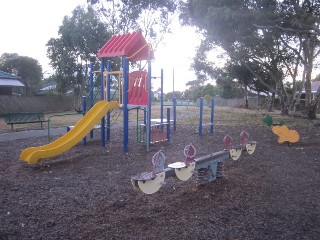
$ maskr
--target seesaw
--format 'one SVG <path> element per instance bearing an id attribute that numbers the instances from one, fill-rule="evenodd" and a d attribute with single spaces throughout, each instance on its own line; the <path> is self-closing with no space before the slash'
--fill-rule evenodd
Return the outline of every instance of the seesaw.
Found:
<path id="1" fill-rule="evenodd" d="M 152 172 L 143 172 L 131 177 L 131 182 L 135 189 L 146 194 L 152 194 L 158 191 L 165 182 L 165 177 L 174 177 L 185 182 L 193 176 L 191 175 L 195 175 L 200 179 L 206 180 L 208 182 L 212 182 L 218 178 L 218 170 L 219 164 L 221 164 L 228 159 L 238 160 L 243 150 L 251 154 L 255 151 L 257 142 L 253 141 L 249 142 L 248 140 L 249 134 L 243 131 L 240 135 L 240 145 L 232 148 L 232 138 L 228 135 L 224 138 L 225 150 L 217 152 L 195 159 L 196 149 L 190 142 L 183 150 L 185 158 L 183 162 L 177 162 L 169 164 L 167 168 L 164 168 L 165 156 L 162 151 L 157 152 L 152 159 L 153 168 Z"/>
<path id="2" fill-rule="evenodd" d="M 230 153 L 230 157 L 234 160 L 238 160 L 240 156 L 242 151 L 245 149 L 249 154 L 253 154 L 254 150 L 255 151 L 257 141 L 248 141 L 249 137 L 249 135 L 246 131 L 242 131 L 240 134 L 240 145 L 238 146 L 232 146 L 232 144 L 233 140 L 231 136 L 227 134 L 224 138 L 224 149 L 229 151 Z"/>
<path id="3" fill-rule="evenodd" d="M 141 191 L 144 193 L 148 194 L 152 194 L 158 191 L 164 182 L 166 174 L 164 170 L 165 156 L 161 150 L 160 150 L 153 156 L 152 161 L 153 168 L 152 172 L 143 172 L 131 177 L 132 184 L 136 190 Z"/>
<path id="4" fill-rule="evenodd" d="M 195 169 L 195 163 L 194 158 L 196 154 L 196 149 L 191 143 L 185 147 L 184 150 L 185 161 L 183 162 L 176 162 L 168 165 L 169 168 L 173 168 L 175 172 L 176 176 L 179 180 L 186 181 L 192 176 Z"/>

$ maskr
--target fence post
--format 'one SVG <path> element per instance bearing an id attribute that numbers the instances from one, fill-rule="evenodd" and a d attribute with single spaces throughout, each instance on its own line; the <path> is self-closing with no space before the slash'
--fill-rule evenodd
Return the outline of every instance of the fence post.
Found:
<path id="1" fill-rule="evenodd" d="M 199 116 L 200 114 L 199 121 L 199 128 L 198 133 L 201 137 L 202 133 L 202 129 L 203 115 L 202 117 L 203 113 L 203 99 L 201 96 L 200 101 L 200 111 Z"/>
<path id="2" fill-rule="evenodd" d="M 214 98 L 212 98 L 211 105 L 211 121 L 210 132 L 213 133 L 214 131 Z"/>
<path id="3" fill-rule="evenodd" d="M 167 140 L 170 144 L 171 139 L 170 126 L 170 108 L 167 108 Z"/>
<path id="4" fill-rule="evenodd" d="M 173 101 L 173 130 L 176 131 L 176 99 L 174 96 Z"/>
<path id="5" fill-rule="evenodd" d="M 82 103 L 83 113 L 83 117 L 86 113 L 86 96 L 83 96 L 82 99 Z M 87 143 L 86 137 L 84 137 L 83 140 L 83 144 L 86 145 Z"/>

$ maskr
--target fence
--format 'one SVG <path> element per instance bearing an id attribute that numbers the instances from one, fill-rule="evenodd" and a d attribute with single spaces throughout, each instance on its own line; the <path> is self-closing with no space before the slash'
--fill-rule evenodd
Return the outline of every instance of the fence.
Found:
<path id="1" fill-rule="evenodd" d="M 0 114 L 20 112 L 42 112 L 46 113 L 57 112 L 73 111 L 76 109 L 74 96 L 34 96 L 30 97 L 24 96 L 0 96 Z"/>
<path id="2" fill-rule="evenodd" d="M 245 100 L 245 98 L 239 98 L 227 99 L 218 97 L 214 97 L 214 100 L 215 106 L 222 106 L 238 108 L 244 108 L 246 103 Z M 258 97 L 248 97 L 248 102 L 249 108 L 257 108 L 258 106 Z"/>

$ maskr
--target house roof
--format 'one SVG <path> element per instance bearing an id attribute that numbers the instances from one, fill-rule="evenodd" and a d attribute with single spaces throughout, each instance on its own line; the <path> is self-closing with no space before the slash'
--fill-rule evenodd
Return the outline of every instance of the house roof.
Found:
<path id="1" fill-rule="evenodd" d="M 0 79 L 10 79 L 21 80 L 21 77 L 19 77 L 15 75 L 7 73 L 3 71 L 0 71 Z"/>
<path id="2" fill-rule="evenodd" d="M 120 56 L 126 56 L 130 61 L 134 61 L 147 60 L 149 57 L 154 58 L 154 54 L 152 48 L 146 41 L 142 35 L 141 31 L 130 33 L 120 35 L 116 35 L 112 36 L 110 40 L 98 51 L 98 57 L 100 58 Z"/>
<path id="3" fill-rule="evenodd" d="M 40 91 L 44 91 L 55 90 L 56 89 L 56 85 L 57 85 L 55 81 L 51 81 L 46 83 L 45 83 L 41 89 L 40 90 Z"/>
<path id="4" fill-rule="evenodd" d="M 6 86 L 10 87 L 9 86 L 13 87 L 15 86 L 20 87 L 24 87 L 24 83 L 23 85 L 19 80 L 9 79 L 0 79 L 0 86 Z"/>
<path id="5" fill-rule="evenodd" d="M 24 87 L 24 84 L 20 83 L 21 77 L 16 76 L 12 74 L 7 73 L 2 71 L 0 71 L 0 86 L 13 87 L 17 86 L 18 87 Z"/>

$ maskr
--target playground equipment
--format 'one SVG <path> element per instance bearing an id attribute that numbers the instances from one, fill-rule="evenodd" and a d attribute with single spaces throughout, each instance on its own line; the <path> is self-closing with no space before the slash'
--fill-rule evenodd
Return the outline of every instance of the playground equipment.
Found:
<path id="1" fill-rule="evenodd" d="M 237 148 L 232 145 L 233 140 L 231 136 L 227 134 L 224 138 L 224 149 L 229 151 L 230 153 L 230 157 L 234 160 L 238 160 L 241 154 L 243 148 L 245 148 L 248 153 L 251 154 L 255 151 L 256 146 L 256 142 L 248 142 L 249 136 L 249 135 L 246 131 L 242 131 L 240 134 L 240 143 Z"/>
<path id="2" fill-rule="evenodd" d="M 150 144 L 162 141 L 168 141 L 169 137 L 165 137 L 169 131 L 159 132 L 168 129 L 166 125 L 171 123 L 163 119 L 163 105 L 161 105 L 160 122 L 155 126 L 153 125 L 151 115 L 151 61 L 154 57 L 152 48 L 144 39 L 140 31 L 121 35 L 115 35 L 99 50 L 98 55 L 100 59 L 100 77 L 101 89 L 105 89 L 101 93 L 101 98 L 111 102 L 111 75 L 117 74 L 119 102 L 123 111 L 123 151 L 128 152 L 128 136 L 129 132 L 128 123 L 128 111 L 135 109 L 143 109 L 145 118 L 142 126 L 137 126 L 142 136 L 140 138 L 141 142 L 145 142 L 149 151 Z M 110 114 L 108 113 L 105 119 L 101 119 L 101 145 L 105 146 L 106 140 L 110 141 Z M 129 62 L 143 61 L 147 61 L 148 69 L 147 71 L 140 70 L 129 73 Z M 111 72 L 111 61 L 106 59 L 113 57 L 122 57 L 122 69 Z M 163 89 L 163 73 L 161 70 L 161 89 Z M 90 73 L 94 73 L 93 69 L 91 69 Z M 105 138 L 105 130 L 107 134 Z"/>
<path id="3" fill-rule="evenodd" d="M 200 101 L 200 112 L 199 125 L 198 132 L 200 136 L 202 135 L 203 131 L 203 127 L 206 126 L 210 126 L 210 133 L 213 133 L 214 131 L 214 98 L 212 98 L 211 103 L 210 121 L 210 123 L 203 124 L 203 106 L 204 106 L 203 102 L 203 98 L 201 96 Z"/>
<path id="4" fill-rule="evenodd" d="M 38 163 L 40 159 L 53 157 L 66 151 L 70 149 L 84 138 L 100 120 L 104 117 L 106 113 L 115 108 L 119 108 L 118 102 L 110 102 L 103 100 L 101 100 L 93 106 L 75 126 L 68 132 L 64 135 L 58 139 L 46 145 L 37 147 L 30 147 L 24 150 L 21 154 L 19 159 L 25 161 L 29 164 L 34 164 Z"/>
<path id="5" fill-rule="evenodd" d="M 186 181 L 187 180 L 192 176 L 195 169 L 195 163 L 194 158 L 196 154 L 196 149 L 192 143 L 190 143 L 185 147 L 183 152 L 185 157 L 185 158 L 184 162 L 177 162 L 168 165 L 169 168 L 173 168 L 175 172 L 176 177 L 180 180 L 182 181 Z"/>
<path id="6" fill-rule="evenodd" d="M 272 132 L 278 136 L 278 143 L 280 143 L 281 144 L 285 142 L 292 143 L 298 142 L 300 138 L 300 136 L 298 132 L 294 130 L 290 130 L 287 126 L 276 126 L 272 127 Z"/>
<path id="7" fill-rule="evenodd" d="M 272 116 L 268 115 L 266 115 L 263 119 L 263 123 L 265 123 L 268 127 L 275 126 L 284 125 L 284 121 L 280 121 L 279 123 L 274 123 L 273 120 Z"/>
<path id="8" fill-rule="evenodd" d="M 140 190 L 145 193 L 148 194 L 152 194 L 158 191 L 164 182 L 165 177 L 164 166 L 165 160 L 165 156 L 162 151 L 159 151 L 153 156 L 152 161 L 153 168 L 152 172 L 146 172 L 142 173 L 139 177 L 140 181 L 136 182 L 136 186 L 134 183 L 133 185 L 136 190 Z M 152 181 L 148 180 L 152 179 Z"/>
<path id="9" fill-rule="evenodd" d="M 90 65 L 90 109 L 78 123 L 73 127 L 68 128 L 69 131 L 61 138 L 51 143 L 44 146 L 33 148 L 27 148 L 21 154 L 20 159 L 26 161 L 30 164 L 36 164 L 40 159 L 54 156 L 67 150 L 73 146 L 82 139 L 86 143 L 86 136 L 90 131 L 90 137 L 93 138 L 93 130 L 100 119 L 101 144 L 104 148 L 106 140 L 110 141 L 111 122 L 109 110 L 122 107 L 123 111 L 123 151 L 128 152 L 128 140 L 129 124 L 128 114 L 129 110 L 136 108 L 137 109 L 143 108 L 145 112 L 144 127 L 147 150 L 149 150 L 151 143 L 155 143 L 161 141 L 170 141 L 170 120 L 165 121 L 163 118 L 163 97 L 162 95 L 161 114 L 161 121 L 155 125 L 151 125 L 151 61 L 154 57 L 153 51 L 150 45 L 144 39 L 140 31 L 121 35 L 115 35 L 97 52 L 100 59 L 100 102 L 94 105 L 93 88 L 94 88 L 93 79 L 94 70 L 92 62 Z M 129 61 L 142 61 L 146 60 L 148 64 L 148 72 L 140 70 L 129 73 Z M 115 73 L 118 78 L 118 103 L 111 100 L 111 78 Z M 111 57 L 122 56 L 122 69 L 115 71 L 111 71 L 111 61 L 106 59 Z M 163 90 L 163 73 L 161 70 L 161 87 Z M 48 135 L 50 141 L 50 131 L 48 126 Z M 84 114 L 86 107 L 84 103 L 83 110 Z M 164 131 L 166 125 L 168 130 Z"/>
<path id="10" fill-rule="evenodd" d="M 132 184 L 135 189 L 146 194 L 152 194 L 158 191 L 165 182 L 165 177 L 175 177 L 180 180 L 185 181 L 191 178 L 194 173 L 198 179 L 205 180 L 208 182 L 212 182 L 217 179 L 219 173 L 218 170 L 221 169 L 221 164 L 230 157 L 235 160 L 239 158 L 242 151 L 246 151 L 251 155 L 255 150 L 257 142 L 255 141 L 248 141 L 249 136 L 244 130 L 240 135 L 241 146 L 232 147 L 232 137 L 225 137 L 225 145 L 228 149 L 210 154 L 196 159 L 194 159 L 196 153 L 196 149 L 191 143 L 184 148 L 185 162 L 176 162 L 168 165 L 168 167 L 164 168 L 165 157 L 162 151 L 157 152 L 152 159 L 153 168 L 152 172 L 143 172 L 131 177 Z M 234 156 L 233 150 L 236 149 L 241 153 Z M 153 159 L 162 159 L 157 161 Z"/>
<path id="11" fill-rule="evenodd" d="M 153 144 L 161 142 L 169 142 L 171 141 L 170 126 L 170 110 L 168 107 L 167 112 L 167 119 L 151 119 L 151 123 L 150 127 L 151 131 L 150 144 Z M 147 133 L 146 128 L 147 130 L 147 125 L 144 123 L 139 123 L 137 119 L 137 142 L 144 143 L 148 142 L 147 141 Z"/>
<path id="12" fill-rule="evenodd" d="M 284 121 L 280 121 L 279 123 L 274 123 L 272 118 L 270 115 L 266 115 L 263 119 L 263 121 L 268 127 L 272 127 L 272 132 L 278 136 L 278 143 L 282 144 L 283 143 L 285 142 L 292 143 L 298 142 L 300 138 L 300 136 L 298 132 L 294 130 L 290 130 L 287 126 L 283 125 L 285 124 Z"/>
<path id="13" fill-rule="evenodd" d="M 193 107 L 191 106 L 199 107 L 199 116 L 198 129 L 197 129 L 199 136 L 202 136 L 203 132 L 203 128 L 206 126 L 210 126 L 210 133 L 213 133 L 214 131 L 214 99 L 213 97 L 211 101 L 210 112 L 210 122 L 208 123 L 204 123 L 203 119 L 204 111 L 204 104 L 202 96 L 200 99 L 199 105 L 187 104 L 177 104 L 177 101 L 175 97 L 172 100 L 172 104 L 167 104 L 163 106 L 172 106 L 173 108 L 173 118 L 172 123 L 173 121 L 173 126 L 174 132 L 176 129 L 176 122 L 177 110 L 176 112 L 177 107 Z M 192 111 L 190 110 L 186 109 L 188 110 L 186 111 Z"/>

